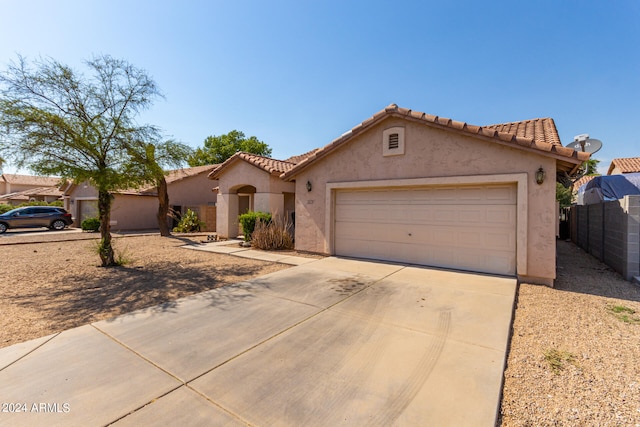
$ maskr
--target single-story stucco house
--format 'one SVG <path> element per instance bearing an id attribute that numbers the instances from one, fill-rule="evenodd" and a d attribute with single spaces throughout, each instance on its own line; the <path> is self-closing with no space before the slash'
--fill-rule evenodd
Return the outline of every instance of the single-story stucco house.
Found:
<path id="1" fill-rule="evenodd" d="M 280 176 L 311 155 L 315 150 L 310 152 L 283 160 L 278 160 L 244 152 L 238 152 L 214 169 L 209 175 L 210 179 L 218 181 L 217 196 L 217 234 L 226 237 L 237 237 L 241 232 L 237 216 L 250 210 L 268 212 L 281 215 L 294 222 L 293 213 L 295 209 L 295 183 L 283 181 Z"/>
<path id="2" fill-rule="evenodd" d="M 228 175 L 218 168 L 211 176 L 219 180 L 218 224 L 232 222 L 235 209 L 222 209 L 223 202 L 235 205 L 244 187 L 256 187 L 253 210 L 274 210 L 272 200 L 288 200 L 284 212 L 290 212 L 293 198 L 295 215 L 295 246 L 298 250 L 343 256 L 375 259 L 514 276 L 525 282 L 552 285 L 556 275 L 555 248 L 557 213 L 555 193 L 556 174 L 573 173 L 590 155 L 562 146 L 554 121 L 546 118 L 486 126 L 478 126 L 401 108 L 392 104 L 322 148 L 312 151 L 294 163 L 263 162 L 270 165 L 268 197 L 256 188 L 260 183 L 246 173 L 252 165 L 248 157 L 240 153 L 226 168 L 238 167 L 233 179 L 244 174 L 241 188 L 226 184 Z M 235 225 L 218 230 L 219 234 L 235 231 Z"/>
<path id="3" fill-rule="evenodd" d="M 202 231 L 216 231 L 216 194 L 212 189 L 212 182 L 208 178 L 208 174 L 218 165 L 206 165 L 169 171 L 166 178 L 171 209 L 178 213 L 185 213 L 188 208 L 197 213 L 200 220 L 207 224 Z M 156 216 L 159 204 L 155 187 L 150 186 L 145 188 L 118 191 L 113 193 L 113 202 L 111 212 L 111 225 L 114 230 L 133 230 L 158 229 Z M 85 183 L 76 185 L 71 183 L 63 188 L 64 196 L 64 207 L 74 216 L 74 226 L 80 226 L 84 219 L 98 216 L 97 202 L 98 198 L 97 188 Z M 175 225 L 172 219 L 167 220 Z"/>
<path id="4" fill-rule="evenodd" d="M 39 201 L 52 202 L 61 198 L 62 194 L 58 187 L 60 179 L 56 177 L 36 176 L 16 174 L 2 174 L 0 177 L 0 203 L 6 203 L 16 205 L 26 202 L 33 201 Z"/>

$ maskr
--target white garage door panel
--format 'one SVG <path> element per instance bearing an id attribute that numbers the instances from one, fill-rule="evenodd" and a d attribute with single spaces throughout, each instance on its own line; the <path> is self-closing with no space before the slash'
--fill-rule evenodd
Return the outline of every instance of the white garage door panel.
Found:
<path id="1" fill-rule="evenodd" d="M 410 189 L 355 191 L 340 191 L 336 193 L 335 226 L 335 254 L 340 255 L 379 259 L 502 274 L 516 274 L 516 195 L 515 186 L 499 185 L 494 186 L 450 187 Z"/>

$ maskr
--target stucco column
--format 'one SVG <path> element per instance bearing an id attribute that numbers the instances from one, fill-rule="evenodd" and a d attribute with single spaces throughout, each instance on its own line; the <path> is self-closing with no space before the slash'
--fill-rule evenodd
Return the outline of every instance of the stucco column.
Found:
<path id="1" fill-rule="evenodd" d="M 238 195 L 234 193 L 228 193 L 224 194 L 220 193 L 217 196 L 216 223 L 216 231 L 219 237 L 234 238 L 238 235 L 238 216 L 239 212 L 238 207 Z"/>
<path id="2" fill-rule="evenodd" d="M 284 193 L 256 193 L 254 196 L 254 211 L 258 211 L 271 213 L 273 215 L 280 215 L 280 216 L 284 214 Z"/>

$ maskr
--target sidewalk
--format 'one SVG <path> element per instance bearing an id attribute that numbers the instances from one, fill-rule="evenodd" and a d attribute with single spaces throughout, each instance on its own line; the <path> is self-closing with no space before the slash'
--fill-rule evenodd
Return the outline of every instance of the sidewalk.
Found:
<path id="1" fill-rule="evenodd" d="M 226 254 L 247 258 L 280 263 L 297 266 L 307 264 L 318 260 L 318 258 L 309 258 L 280 253 L 276 251 L 267 251 L 257 250 L 240 246 L 240 240 L 227 240 L 227 241 L 204 243 L 197 245 L 185 245 L 184 248 L 194 250 Z"/>
<path id="2" fill-rule="evenodd" d="M 462 425 L 495 426 L 516 286 L 515 279 L 423 268 L 398 264 L 327 257 L 320 260 L 291 256 L 280 260 L 305 264 L 107 320 L 103 320 L 0 350 L 0 426 L 104 426 L 177 425 L 181 426 L 360 425 L 385 426 Z M 237 256 L 276 255 L 243 248 L 236 250 L 226 242 L 193 246 L 188 249 L 219 251 Z"/>

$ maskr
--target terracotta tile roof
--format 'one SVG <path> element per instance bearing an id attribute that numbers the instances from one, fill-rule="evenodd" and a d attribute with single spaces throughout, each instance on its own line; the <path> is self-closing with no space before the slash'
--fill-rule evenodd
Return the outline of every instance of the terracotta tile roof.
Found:
<path id="1" fill-rule="evenodd" d="M 207 165 L 188 168 L 184 168 L 168 171 L 165 177 L 165 179 L 168 185 L 187 178 L 196 176 L 205 173 L 209 173 L 214 169 L 220 165 L 214 164 L 212 165 Z M 137 195 L 146 196 L 157 196 L 156 186 L 151 184 L 146 186 L 138 188 L 132 188 L 116 191 L 115 194 Z"/>
<path id="2" fill-rule="evenodd" d="M 246 162 L 265 171 L 270 174 L 276 175 L 280 175 L 292 169 L 296 164 L 292 162 L 279 160 L 245 152 L 238 152 L 214 169 L 208 176 L 211 179 L 218 179 L 221 172 L 234 163 L 241 160 Z"/>
<path id="3" fill-rule="evenodd" d="M 491 125 L 486 126 L 486 128 L 493 129 L 499 132 L 507 133 L 515 135 L 518 137 L 531 139 L 537 143 L 549 143 L 555 145 L 562 145 L 556 129 L 555 123 L 552 118 L 542 118 L 516 122 Z"/>
<path id="4" fill-rule="evenodd" d="M 284 160 L 285 162 L 297 164 L 305 160 L 310 157 L 314 154 L 320 149 L 317 148 L 302 154 L 289 157 L 289 158 Z"/>
<path id="5" fill-rule="evenodd" d="M 57 186 L 60 182 L 60 178 L 54 177 L 41 176 L 37 176 L 14 174 L 2 174 L 1 178 L 6 182 L 10 184 L 19 185 L 29 185 L 39 187 L 53 187 Z"/>
<path id="6" fill-rule="evenodd" d="M 32 197 L 37 196 L 52 196 L 61 197 L 64 193 L 56 187 L 38 187 L 18 192 L 11 193 L 0 196 L 0 199 L 11 200 L 28 200 Z"/>
<path id="7" fill-rule="evenodd" d="M 168 171 L 165 177 L 167 184 L 169 185 L 178 181 L 204 173 L 208 173 L 219 165 L 215 164 L 211 165 L 207 165 L 188 168 L 184 168 Z M 128 188 L 112 192 L 115 194 L 143 196 L 157 196 L 156 185 L 149 184 L 138 188 Z M 70 182 L 62 188 L 64 194 L 69 194 L 77 185 Z"/>
<path id="8" fill-rule="evenodd" d="M 290 179 L 309 165 L 340 147 L 356 135 L 366 130 L 385 119 L 389 117 L 398 117 L 422 123 L 434 127 L 491 140 L 497 143 L 517 148 L 541 152 L 554 157 L 563 161 L 563 166 L 569 169 L 573 166 L 578 165 L 589 159 L 589 154 L 576 151 L 561 145 L 555 124 L 552 119 L 536 119 L 482 127 L 399 107 L 393 103 L 367 119 L 327 145 L 315 151 L 307 158 L 290 170 L 282 175 L 282 179 Z"/>
<path id="9" fill-rule="evenodd" d="M 615 168 L 619 169 L 621 173 L 635 173 L 640 172 L 640 157 L 635 157 L 633 158 L 619 158 L 613 159 L 610 165 L 608 170 L 607 175 L 610 175 Z"/>
<path id="10" fill-rule="evenodd" d="M 210 173 L 214 169 L 220 165 L 218 164 L 211 165 L 207 165 L 188 168 L 183 168 L 169 171 L 165 178 L 168 184 L 170 183 L 198 175 L 202 173 Z"/>
<path id="11" fill-rule="evenodd" d="M 587 183 L 599 175 L 585 175 L 580 178 L 573 183 L 572 186 L 573 191 L 576 192 L 583 185 Z"/>

